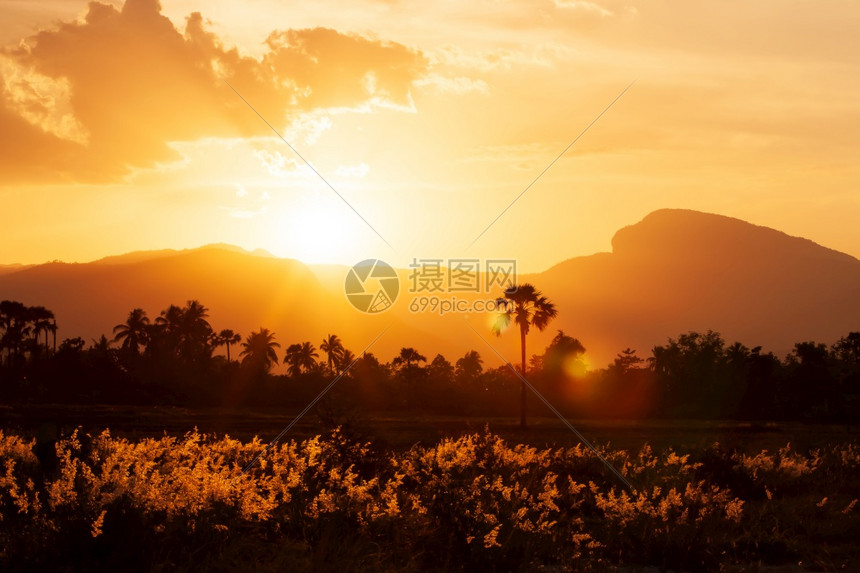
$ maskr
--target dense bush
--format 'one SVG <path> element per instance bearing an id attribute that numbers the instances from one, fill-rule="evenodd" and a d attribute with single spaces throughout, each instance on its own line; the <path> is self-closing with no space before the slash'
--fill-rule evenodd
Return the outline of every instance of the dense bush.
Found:
<path id="1" fill-rule="evenodd" d="M 47 450 L 15 435 L 0 435 L 0 568 L 118 569 L 409 570 L 592 570 L 614 565 L 699 570 L 731 565 L 804 561 L 827 567 L 858 566 L 854 545 L 858 532 L 860 446 L 850 444 L 801 454 L 788 446 L 775 453 L 743 454 L 715 446 L 695 460 L 671 450 L 655 453 L 647 446 L 637 453 L 604 449 L 602 453 L 637 489 L 626 492 L 590 451 L 582 447 L 539 450 L 525 445 L 510 445 L 491 433 L 468 435 L 399 453 L 376 450 L 372 444 L 352 442 L 339 432 L 274 447 L 246 474 L 241 470 L 266 447 L 258 439 L 248 443 L 191 432 L 180 439 L 169 437 L 132 442 L 104 433 L 93 436 L 74 433 Z"/>

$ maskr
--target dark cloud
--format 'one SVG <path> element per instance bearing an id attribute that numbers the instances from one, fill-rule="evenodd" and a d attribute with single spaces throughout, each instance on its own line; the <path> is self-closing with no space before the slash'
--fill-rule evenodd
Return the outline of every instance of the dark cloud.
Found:
<path id="1" fill-rule="evenodd" d="M 2 50 L 0 72 L 0 145 L 5 151 L 0 160 L 7 182 L 108 181 L 122 177 L 131 167 L 146 167 L 178 158 L 167 142 L 196 140 L 201 137 L 229 137 L 267 134 L 267 128 L 223 82 L 227 80 L 274 125 L 283 126 L 299 113 L 322 107 L 352 107 L 372 101 L 406 106 L 412 82 L 426 70 L 425 57 L 403 45 L 322 29 L 274 31 L 266 41 L 268 51 L 259 59 L 241 55 L 237 49 L 225 47 L 217 35 L 208 29 L 201 13 L 188 16 L 184 31 L 177 30 L 155 0 L 128 0 L 121 9 L 93 1 L 83 22 L 64 23 L 29 37 L 17 47 Z"/>

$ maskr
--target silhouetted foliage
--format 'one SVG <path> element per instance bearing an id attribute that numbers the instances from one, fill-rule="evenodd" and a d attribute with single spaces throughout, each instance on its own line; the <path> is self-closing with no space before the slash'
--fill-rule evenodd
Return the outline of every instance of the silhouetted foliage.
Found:
<path id="1" fill-rule="evenodd" d="M 132 310 L 124 323 L 116 325 L 113 329 L 115 342 L 121 342 L 121 347 L 123 351 L 134 356 L 139 356 L 139 348 L 147 345 L 149 338 L 149 329 L 150 321 L 143 309 L 137 308 Z"/>
<path id="2" fill-rule="evenodd" d="M 257 376 L 261 376 L 268 373 L 273 365 L 278 363 L 277 353 L 275 349 L 280 347 L 279 343 L 275 341 L 274 333 L 265 328 L 261 327 L 258 332 L 252 332 L 242 344 L 242 350 L 240 354 L 243 358 L 241 363 L 243 368 Z"/>
<path id="3" fill-rule="evenodd" d="M 226 350 L 226 358 L 228 363 L 231 362 L 230 347 L 241 342 L 241 335 L 230 329 L 224 329 L 217 334 L 213 335 L 212 340 L 214 346 L 219 346 L 224 345 Z"/>
<path id="4" fill-rule="evenodd" d="M 320 345 L 320 350 L 326 353 L 328 369 L 330 373 L 333 373 L 340 368 L 340 362 L 343 356 L 345 349 L 340 339 L 337 335 L 331 334 L 324 339 Z"/>
<path id="5" fill-rule="evenodd" d="M 58 331 L 52 311 L 7 300 L 0 302 L 0 399 L 7 403 L 25 402 L 303 407 L 337 375 L 342 377 L 320 405 L 319 414 L 333 424 L 359 411 L 409 410 L 441 414 L 512 416 L 523 385 L 508 365 L 487 368 L 477 350 L 468 351 L 453 364 L 439 353 L 430 361 L 415 348 L 405 347 L 387 364 L 368 352 L 356 357 L 335 334 L 327 334 L 319 348 L 325 355 L 324 363 L 312 342 L 290 343 L 284 354 L 285 375 L 271 373 L 279 361 L 275 334 L 263 327 L 244 338 L 228 328 L 215 333 L 208 322 L 208 309 L 197 300 L 188 301 L 185 306 L 170 305 L 151 322 L 142 308 L 133 309 L 111 334 L 88 343 L 77 336 L 51 345 L 49 335 Z M 831 345 L 809 341 L 799 342 L 783 360 L 757 346 L 750 348 L 738 342 L 728 345 L 717 332 L 688 332 L 653 348 L 647 360 L 628 347 L 603 369 L 590 369 L 584 343 L 560 330 L 542 353 L 532 355 L 526 378 L 564 414 L 577 417 L 634 418 L 658 417 L 822 421 L 855 424 L 860 416 L 860 332 L 851 332 Z M 555 310 L 531 285 L 524 285 L 506 320 L 518 323 L 521 336 L 533 326 L 547 325 Z M 527 410 L 530 415 L 551 415 L 543 404 L 534 399 Z M 230 347 L 240 344 L 240 363 L 230 359 Z M 222 345 L 227 356 L 213 354 Z"/>
<path id="6" fill-rule="evenodd" d="M 318 365 L 316 361 L 318 354 L 314 346 L 309 342 L 305 342 L 298 344 L 292 344 L 287 348 L 284 362 L 288 367 L 288 372 L 290 376 L 297 377 L 304 373 L 308 373 L 314 371 Z"/>
<path id="7" fill-rule="evenodd" d="M 497 315 L 492 331 L 498 336 L 509 326 L 512 320 L 519 328 L 521 347 L 521 365 L 520 372 L 523 376 L 527 373 L 526 364 L 526 338 L 532 326 L 543 331 L 551 320 L 557 316 L 557 310 L 554 304 L 545 297 L 532 285 L 528 283 L 518 285 L 512 285 L 505 289 L 503 298 L 498 299 L 499 306 L 505 309 Z M 525 382 L 521 381 L 520 404 L 520 425 L 522 429 L 526 429 L 527 390 Z"/>
<path id="8" fill-rule="evenodd" d="M 468 352 L 456 362 L 455 377 L 458 384 L 464 387 L 471 387 L 476 381 L 483 371 L 483 361 L 477 351 L 472 350 Z"/>

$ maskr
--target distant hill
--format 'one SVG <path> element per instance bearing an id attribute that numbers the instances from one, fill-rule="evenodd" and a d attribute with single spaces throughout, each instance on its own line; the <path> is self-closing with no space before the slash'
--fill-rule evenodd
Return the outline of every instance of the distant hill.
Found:
<path id="1" fill-rule="evenodd" d="M 252 252 L 232 245 L 219 243 L 215 244 L 206 245 L 197 249 L 176 250 L 170 249 L 143 251 L 137 251 L 119 255 L 105 257 L 92 262 L 95 264 L 129 264 L 167 257 L 191 251 L 206 250 L 220 250 L 256 256 L 272 257 L 274 256 L 262 249 L 258 249 Z"/>
<path id="2" fill-rule="evenodd" d="M 27 267 L 27 265 L 17 264 L 0 264 L 0 275 L 2 275 L 20 271 Z"/>
<path id="3" fill-rule="evenodd" d="M 721 333 L 728 342 L 740 341 L 748 345 L 761 345 L 782 355 L 801 339 L 830 343 L 852 330 L 860 330 L 860 260 L 804 239 L 728 217 L 685 210 L 667 210 L 654 211 L 637 224 L 618 230 L 612 241 L 613 252 L 577 258 L 562 263 L 532 278 L 559 306 L 564 327 L 602 355 L 628 345 L 648 356 L 651 347 L 685 331 L 712 329 Z"/>
<path id="4" fill-rule="evenodd" d="M 250 253 L 238 248 L 215 245 L 184 251 L 171 250 L 134 253 L 83 264 L 48 263 L 0 276 L 0 299 L 18 300 L 28 305 L 43 305 L 55 312 L 59 328 L 58 339 L 80 335 L 88 342 L 104 334 L 111 336 L 113 326 L 122 322 L 134 307 L 144 308 L 152 319 L 171 304 L 183 305 L 188 300 L 197 299 L 210 309 L 210 322 L 215 330 L 229 328 L 244 335 L 263 326 L 273 330 L 282 346 L 281 357 L 288 344 L 308 340 L 317 344 L 328 333 L 337 333 L 356 354 L 388 325 L 391 331 L 373 351 L 392 355 L 404 344 L 435 344 L 435 337 L 418 331 L 391 314 L 369 316 L 358 313 L 350 306 L 343 293 L 342 284 L 346 269 L 337 273 L 339 279 L 323 285 L 307 265 L 295 260 L 275 258 L 267 254 Z M 442 343 L 438 347 L 451 351 L 454 347 Z"/>
<path id="5" fill-rule="evenodd" d="M 645 358 L 655 345 L 688 330 L 718 330 L 730 343 L 738 340 L 750 346 L 761 345 L 782 355 L 796 342 L 807 339 L 830 343 L 852 330 L 860 330 L 860 260 L 803 239 L 727 217 L 683 210 L 660 210 L 615 234 L 612 252 L 567 260 L 544 272 L 518 278 L 535 283 L 558 307 L 561 313 L 546 332 L 529 337 L 529 354 L 541 351 L 558 328 L 583 341 L 594 367 L 604 367 L 622 348 L 633 347 Z M 356 354 L 388 325 L 390 330 L 371 351 L 388 361 L 401 346 L 414 346 L 430 360 L 439 351 L 453 362 L 472 348 L 480 352 L 488 365 L 498 363 L 491 351 L 460 317 L 409 313 L 409 299 L 404 295 L 392 311 L 371 317 L 352 309 L 342 291 L 347 268 L 334 265 L 315 266 L 226 245 L 212 245 L 198 249 L 137 252 L 83 264 L 52 263 L 15 269 L 0 266 L 0 297 L 51 308 L 57 315 L 60 337 L 81 336 L 90 341 L 124 320 L 131 308 L 142 307 L 153 319 L 164 307 L 197 298 L 210 309 L 210 321 L 216 330 L 230 328 L 244 335 L 263 326 L 274 331 L 282 347 L 307 339 L 316 344 L 328 333 L 337 333 Z M 492 337 L 483 316 L 472 316 L 468 322 L 511 360 L 518 356 L 517 336 Z M 406 271 L 400 273 L 405 294 Z"/>

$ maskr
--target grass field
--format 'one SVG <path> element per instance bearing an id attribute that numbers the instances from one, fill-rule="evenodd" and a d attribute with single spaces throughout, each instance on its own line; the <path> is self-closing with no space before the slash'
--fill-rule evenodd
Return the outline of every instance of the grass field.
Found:
<path id="1" fill-rule="evenodd" d="M 293 419 L 289 412 L 256 410 L 241 412 L 163 408 L 44 406 L 0 409 L 0 568 L 51 570 L 528 571 L 673 570 L 860 571 L 860 506 L 860 451 L 855 434 L 845 427 L 676 421 L 624 422 L 580 421 L 576 425 L 633 487 L 629 489 L 557 419 L 534 418 L 528 431 L 519 430 L 513 419 L 388 416 L 352 416 L 342 429 L 328 429 L 311 413 L 276 448 L 264 453 L 265 444 Z M 55 425 L 61 438 L 47 449 L 31 439 Z M 242 468 L 262 452 L 261 460 L 244 474 Z"/>

